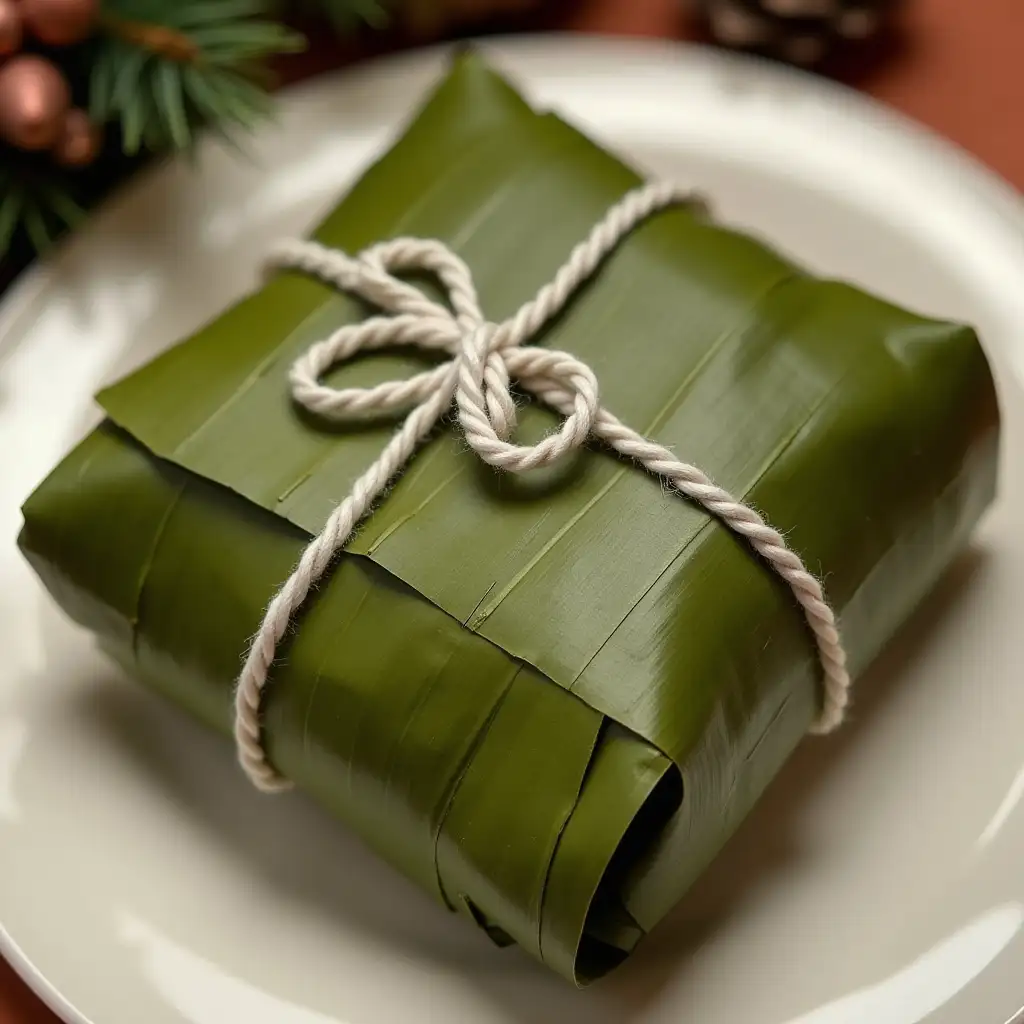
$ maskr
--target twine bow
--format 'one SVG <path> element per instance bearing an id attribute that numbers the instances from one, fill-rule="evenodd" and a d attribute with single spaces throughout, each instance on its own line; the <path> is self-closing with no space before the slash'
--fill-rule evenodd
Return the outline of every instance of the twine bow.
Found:
<path id="1" fill-rule="evenodd" d="M 850 684 L 835 618 L 819 583 L 775 529 L 695 467 L 679 461 L 671 451 L 626 426 L 599 403 L 599 384 L 592 370 L 572 354 L 528 345 L 631 231 L 658 210 L 694 202 L 692 194 L 671 183 L 653 183 L 634 190 L 612 207 L 547 284 L 509 319 L 497 324 L 488 321 L 481 310 L 470 270 L 462 259 L 440 241 L 403 237 L 373 246 L 354 257 L 309 241 L 287 241 L 271 255 L 271 267 L 298 269 L 368 301 L 382 312 L 358 324 L 345 326 L 311 347 L 294 363 L 289 376 L 294 401 L 330 421 L 350 421 L 406 411 L 407 415 L 376 461 L 362 474 L 303 553 L 294 571 L 272 600 L 249 651 L 235 693 L 235 739 L 240 764 L 256 787 L 273 792 L 289 786 L 267 761 L 262 742 L 259 707 L 276 650 L 296 612 L 366 513 L 455 401 L 459 423 L 469 445 L 486 463 L 506 471 L 521 472 L 549 464 L 595 437 L 696 502 L 746 540 L 791 589 L 813 633 L 823 671 L 824 700 L 814 730 L 827 733 L 842 722 Z M 407 345 L 451 356 L 445 363 L 409 378 L 366 388 L 335 389 L 320 382 L 326 371 L 360 352 Z M 533 445 L 518 445 L 512 439 L 517 411 L 508 388 L 514 378 L 521 389 L 564 416 L 560 428 Z M 421 270 L 433 274 L 447 291 L 450 308 L 433 301 L 394 274 Z"/>

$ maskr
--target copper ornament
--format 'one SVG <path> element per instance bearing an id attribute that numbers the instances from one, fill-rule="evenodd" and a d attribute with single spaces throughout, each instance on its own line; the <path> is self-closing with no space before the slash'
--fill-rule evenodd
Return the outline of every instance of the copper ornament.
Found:
<path id="1" fill-rule="evenodd" d="M 61 132 L 53 148 L 53 154 L 58 163 L 68 167 L 80 167 L 89 164 L 96 158 L 100 143 L 100 130 L 90 119 L 84 110 L 77 108 L 70 108 L 63 119 Z"/>
<path id="2" fill-rule="evenodd" d="M 68 84 L 56 66 L 46 59 L 35 55 L 21 54 L 0 66 L 0 137 L 21 148 L 28 150 L 41 150 L 50 148 L 60 135 L 65 114 L 70 104 L 70 92 Z"/>
<path id="3" fill-rule="evenodd" d="M 18 51 L 21 47 L 23 36 L 22 18 L 18 8 L 13 0 L 0 0 L 0 57 L 10 56 Z"/>

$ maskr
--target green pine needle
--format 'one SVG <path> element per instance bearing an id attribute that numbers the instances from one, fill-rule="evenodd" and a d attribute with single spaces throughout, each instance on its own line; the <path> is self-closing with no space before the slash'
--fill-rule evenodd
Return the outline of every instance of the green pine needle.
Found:
<path id="1" fill-rule="evenodd" d="M 268 111 L 268 100 L 253 71 L 271 55 L 302 49 L 303 37 L 264 17 L 268 0 L 107 0 L 103 8 L 105 32 L 99 38 L 89 83 L 91 115 L 99 122 L 120 121 L 124 151 L 132 155 L 142 150 L 188 149 L 194 141 L 197 128 L 208 123 L 230 123 L 250 129 Z M 160 35 L 145 35 L 148 30 L 170 31 L 178 42 L 177 50 L 162 46 Z"/>
<path id="2" fill-rule="evenodd" d="M 51 245 L 55 237 L 66 227 L 75 225 L 85 213 L 55 175 L 50 178 L 41 177 L 36 161 L 5 151 L 0 161 L 0 254 L 6 252 L 19 231 L 24 233 L 36 251 L 43 251 Z"/>
<path id="3" fill-rule="evenodd" d="M 21 220 L 22 203 L 19 197 L 8 191 L 0 202 L 0 251 L 5 253 Z"/>

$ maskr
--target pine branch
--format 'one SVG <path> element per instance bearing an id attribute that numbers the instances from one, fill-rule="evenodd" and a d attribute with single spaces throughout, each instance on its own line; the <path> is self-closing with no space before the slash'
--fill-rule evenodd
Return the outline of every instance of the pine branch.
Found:
<path id="1" fill-rule="evenodd" d="M 200 126 L 212 123 L 223 129 L 238 126 L 249 129 L 268 112 L 269 100 L 259 80 L 260 63 L 271 55 L 298 50 L 305 44 L 302 37 L 266 17 L 267 0 L 106 0 L 102 10 L 102 32 L 96 41 L 89 86 L 90 113 L 99 122 L 120 122 L 123 148 L 129 155 L 144 150 L 184 149 L 191 145 Z"/>
<path id="2" fill-rule="evenodd" d="M 270 101 L 265 88 L 266 60 L 272 56 L 301 49 L 306 40 L 283 25 L 286 16 L 322 17 L 342 34 L 360 27 L 387 28 L 416 10 L 439 13 L 448 8 L 444 0 L 101 0 L 100 30 L 88 42 L 45 54 L 59 65 L 71 83 L 75 105 L 86 105 L 93 119 L 107 129 L 104 153 L 91 167 L 76 171 L 57 166 L 47 154 L 28 154 L 0 142 L 0 258 L 11 252 L 19 264 L 82 216 L 81 206 L 96 200 L 145 153 L 191 148 L 200 127 L 207 127 L 234 143 L 236 129 L 251 129 L 268 113 Z"/>

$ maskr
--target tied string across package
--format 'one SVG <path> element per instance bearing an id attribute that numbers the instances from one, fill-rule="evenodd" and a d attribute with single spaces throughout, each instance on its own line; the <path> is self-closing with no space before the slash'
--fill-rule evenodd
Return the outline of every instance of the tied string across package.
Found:
<path id="1" fill-rule="evenodd" d="M 772 527 L 693 466 L 679 461 L 669 450 L 639 435 L 598 404 L 598 383 L 590 368 L 567 353 L 520 346 L 555 316 L 632 229 L 652 214 L 690 201 L 690 193 L 670 183 L 654 183 L 630 192 L 606 214 L 541 291 L 500 326 L 484 320 L 468 266 L 440 241 L 406 238 L 379 245 L 354 259 L 309 242 L 284 245 L 273 263 L 302 269 L 378 305 L 395 316 L 342 327 L 299 358 L 289 375 L 296 402 L 320 416 L 343 422 L 354 416 L 392 412 L 413 405 L 400 429 L 328 519 L 270 605 L 248 653 L 236 690 L 234 731 L 240 764 L 256 787 L 271 792 L 288 787 L 265 758 L 259 714 L 262 695 L 280 643 L 296 613 L 373 504 L 433 430 L 454 398 L 461 427 L 470 446 L 484 461 L 499 469 L 520 473 L 552 464 L 593 436 L 697 503 L 744 539 L 790 587 L 817 644 L 825 682 L 823 708 L 814 728 L 825 733 L 840 725 L 848 701 L 849 675 L 835 620 L 820 585 Z M 411 345 L 448 352 L 454 359 L 405 382 L 388 382 L 372 388 L 339 390 L 320 384 L 320 377 L 338 362 L 387 345 Z M 566 417 L 560 429 L 530 447 L 508 442 L 517 415 L 508 388 L 512 378 Z M 394 270 L 430 270 L 448 287 L 454 315 L 389 274 Z"/>
<path id="2" fill-rule="evenodd" d="M 250 649 L 269 671 L 268 686 L 247 703 L 248 741 L 268 786 L 279 774 L 342 820 L 407 877 L 498 942 L 514 942 L 579 985 L 617 964 L 687 891 L 813 724 L 843 711 L 829 690 L 826 656 L 794 592 L 799 565 L 785 578 L 751 545 L 760 527 L 780 533 L 779 559 L 800 558 L 810 585 L 823 581 L 854 680 L 890 638 L 963 546 L 994 493 L 999 429 L 994 387 L 982 348 L 971 328 L 921 317 L 840 282 L 817 279 L 753 238 L 713 223 L 673 190 L 642 189 L 638 175 L 552 114 L 538 113 L 473 54 L 463 55 L 392 147 L 261 289 L 98 397 L 108 419 L 83 439 L 26 502 L 20 547 L 64 611 L 133 675 L 229 738 L 235 725 L 236 682 Z M 430 405 L 414 453 L 346 542 L 347 526 L 330 536 L 306 600 L 286 600 L 288 614 L 251 648 L 269 606 L 346 497 L 402 431 L 402 418 Z M 501 337 L 585 238 L 636 196 L 657 195 L 669 204 L 654 216 L 643 216 L 506 349 Z M 599 440 L 609 409 L 659 457 L 687 469 L 688 499 Z M 372 255 L 388 253 L 389 239 L 436 239 L 420 252 L 430 273 L 391 266 L 389 292 L 361 292 Z M 367 323 L 412 346 L 375 348 L 368 358 L 345 361 Z M 717 485 L 733 500 L 740 534 L 699 502 Z M 523 473 L 499 472 L 480 459 L 562 454 Z M 433 272 L 459 267 L 473 303 Z M 523 394 L 515 404 L 505 377 L 519 375 Z"/>

